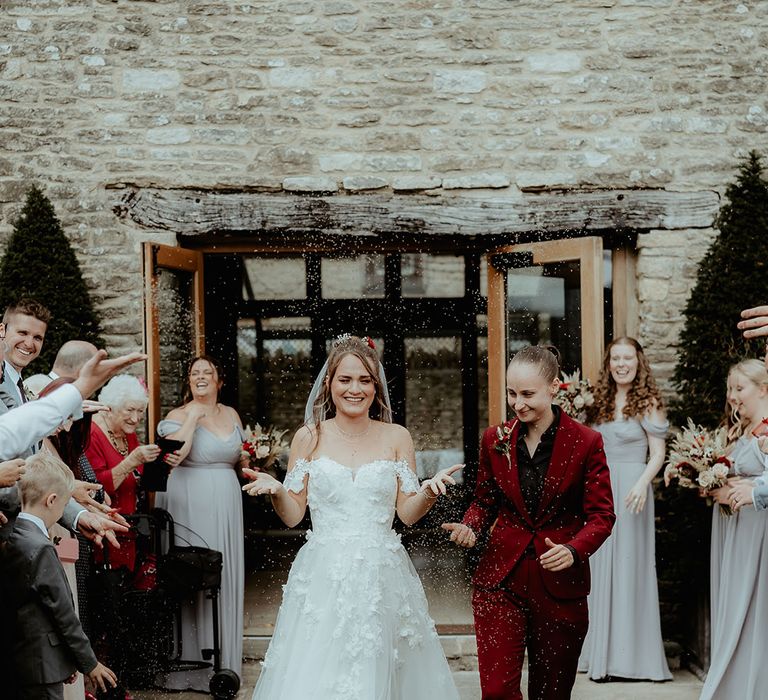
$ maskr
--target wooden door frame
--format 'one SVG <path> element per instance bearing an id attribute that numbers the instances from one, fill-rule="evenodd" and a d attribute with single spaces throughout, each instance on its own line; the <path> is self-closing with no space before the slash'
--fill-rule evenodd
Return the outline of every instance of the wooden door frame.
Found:
<path id="1" fill-rule="evenodd" d="M 505 421 L 507 408 L 504 378 L 507 364 L 506 341 L 506 271 L 497 269 L 492 262 L 492 255 L 510 253 L 532 253 L 534 265 L 576 260 L 580 263 L 581 318 L 582 340 L 582 375 L 593 382 L 597 381 L 604 350 L 603 282 L 603 255 L 602 238 L 595 236 L 565 239 L 504 246 L 488 253 L 488 379 L 489 423 L 494 425 Z M 626 317 L 622 322 L 626 325 Z"/>
<path id="2" fill-rule="evenodd" d="M 156 300 L 156 293 L 159 269 L 165 269 L 192 274 L 192 309 L 194 321 L 193 338 L 195 355 L 203 354 L 205 350 L 205 329 L 203 295 L 204 291 L 203 268 L 203 254 L 197 250 L 160 244 L 152 242 L 144 242 L 142 246 L 144 277 L 144 345 L 147 356 L 148 412 L 148 432 L 150 441 L 155 440 L 155 428 L 160 419 L 160 364 L 159 313 Z"/>

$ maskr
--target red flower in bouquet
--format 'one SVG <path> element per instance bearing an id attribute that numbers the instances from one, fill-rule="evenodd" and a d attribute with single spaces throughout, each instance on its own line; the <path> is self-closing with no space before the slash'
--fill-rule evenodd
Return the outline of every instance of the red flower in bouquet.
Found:
<path id="1" fill-rule="evenodd" d="M 283 438 L 288 430 L 277 430 L 270 426 L 266 431 L 257 423 L 254 429 L 247 425 L 244 431 L 244 440 L 242 444 L 242 455 L 248 457 L 250 468 L 255 471 L 265 471 L 276 477 L 276 472 L 273 468 L 279 457 L 288 449 L 289 445 Z"/>
<path id="2" fill-rule="evenodd" d="M 676 480 L 681 487 L 699 489 L 709 492 L 726 484 L 731 464 L 731 460 L 727 457 L 728 445 L 726 428 L 709 431 L 693 422 L 689 417 L 687 426 L 676 436 L 672 443 L 668 460 L 664 473 L 665 483 L 669 484 L 672 480 Z M 721 512 L 727 515 L 733 514 L 729 506 L 720 503 Z"/>

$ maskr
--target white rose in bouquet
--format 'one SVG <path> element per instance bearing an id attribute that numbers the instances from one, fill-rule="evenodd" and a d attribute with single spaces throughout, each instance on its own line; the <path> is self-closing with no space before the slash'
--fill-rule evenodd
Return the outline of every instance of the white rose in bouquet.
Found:
<path id="1" fill-rule="evenodd" d="M 718 481 L 722 481 L 726 479 L 728 475 L 729 470 L 728 465 L 723 463 L 719 463 L 712 466 L 712 471 L 715 477 Z"/>
<path id="2" fill-rule="evenodd" d="M 701 472 L 700 473 L 697 480 L 699 484 L 702 488 L 707 489 L 711 488 L 715 485 L 716 481 L 715 475 L 713 474 L 712 470 L 708 469 Z"/>

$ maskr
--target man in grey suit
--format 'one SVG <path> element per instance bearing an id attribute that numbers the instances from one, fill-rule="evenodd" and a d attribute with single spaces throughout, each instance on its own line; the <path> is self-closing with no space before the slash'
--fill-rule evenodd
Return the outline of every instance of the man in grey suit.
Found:
<path id="1" fill-rule="evenodd" d="M 4 680 L 4 697 L 10 684 L 18 700 L 63 700 L 63 684 L 75 681 L 77 671 L 86 675 L 104 692 L 108 686 L 115 687 L 117 680 L 114 673 L 98 661 L 76 615 L 71 589 L 48 533 L 49 528 L 60 518 L 74 488 L 74 477 L 65 464 L 51 454 L 43 452 L 27 459 L 27 469 L 20 481 L 22 508 L 9 541 L 3 548 L 0 564 L 4 616 L 2 627 L 8 638 L 9 657 L 3 660 L 8 664 Z"/>
<path id="2" fill-rule="evenodd" d="M 0 398 L 4 404 L 13 403 L 7 408 L 14 408 L 28 401 L 23 387 L 22 374 L 23 370 L 40 355 L 51 315 L 47 308 L 33 299 L 24 298 L 6 308 L 0 326 L 0 335 L 5 347 L 5 360 L 3 367 L 2 392 Z"/>

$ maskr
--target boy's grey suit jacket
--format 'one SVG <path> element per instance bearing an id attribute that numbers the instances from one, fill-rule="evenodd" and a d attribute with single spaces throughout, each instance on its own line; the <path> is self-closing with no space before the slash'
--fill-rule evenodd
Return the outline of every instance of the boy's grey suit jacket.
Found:
<path id="1" fill-rule="evenodd" d="M 50 684 L 64 681 L 76 671 L 86 674 L 91 672 L 98 663 L 91 646 L 77 617 L 71 590 L 53 544 L 32 521 L 19 518 L 3 553 L 3 571 L 10 600 L 3 603 L 10 603 L 16 611 L 15 620 L 15 631 L 12 637 L 11 663 L 19 680 L 25 685 Z"/>

